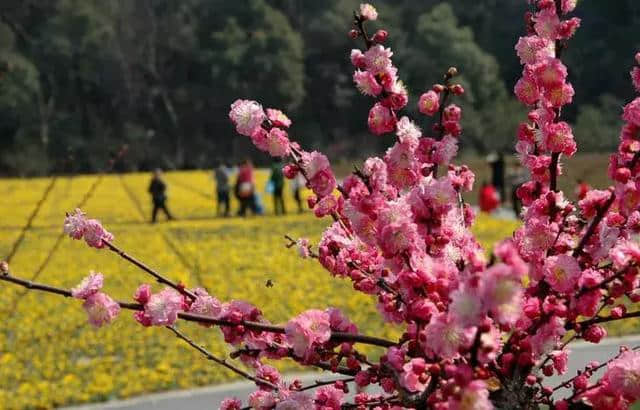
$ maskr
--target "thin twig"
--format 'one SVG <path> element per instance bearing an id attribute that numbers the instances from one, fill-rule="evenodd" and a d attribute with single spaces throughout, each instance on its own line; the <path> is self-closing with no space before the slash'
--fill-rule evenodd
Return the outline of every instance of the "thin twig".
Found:
<path id="1" fill-rule="evenodd" d="M 171 287 L 184 295 L 188 296 L 190 299 L 195 300 L 196 296 L 193 292 L 163 276 L 149 267 L 147 265 L 128 254 L 109 241 L 103 241 L 104 244 L 112 251 L 150 275 L 155 278 L 157 282 L 164 284 Z"/>
<path id="2" fill-rule="evenodd" d="M 585 234 L 581 239 L 578 245 L 573 252 L 573 256 L 576 257 L 580 255 L 583 251 L 585 246 L 590 238 L 595 232 L 597 226 L 603 218 L 613 203 L 616 197 L 614 192 L 612 192 L 609 198 L 602 208 L 598 209 L 597 213 L 593 220 L 589 226 Z"/>
<path id="3" fill-rule="evenodd" d="M 238 326 L 242 326 L 246 329 L 254 331 L 262 331 L 281 334 L 285 333 L 285 327 L 265 323 L 249 321 L 243 321 L 235 322 L 187 312 L 178 312 L 178 317 L 185 321 L 232 327 Z M 397 346 L 396 342 L 371 336 L 342 332 L 332 332 L 330 339 L 333 342 L 349 342 L 366 344 L 383 347 L 388 347 Z M 0 274 L 0 280 L 16 284 L 29 289 L 42 291 L 68 297 L 72 296 L 71 291 L 61 288 L 55 287 L 18 278 L 9 274 Z M 120 301 L 115 301 L 124 309 L 139 311 L 144 310 L 144 306 L 140 304 Z"/>
<path id="4" fill-rule="evenodd" d="M 209 360 L 214 362 L 224 367 L 245 378 L 254 382 L 258 385 L 266 386 L 276 390 L 279 390 L 278 386 L 266 380 L 254 376 L 236 367 L 225 360 L 217 357 L 203 347 L 197 344 L 192 340 L 173 326 L 166 326 L 166 328 L 173 332 L 177 337 L 185 342 L 205 356 Z"/>

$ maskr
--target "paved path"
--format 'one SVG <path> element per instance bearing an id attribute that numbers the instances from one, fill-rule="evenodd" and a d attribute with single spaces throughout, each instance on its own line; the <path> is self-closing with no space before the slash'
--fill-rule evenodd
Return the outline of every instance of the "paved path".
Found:
<path id="1" fill-rule="evenodd" d="M 240 382 L 228 384 L 182 391 L 153 394 L 132 399 L 84 406 L 69 407 L 65 410 L 96 410 L 100 409 L 123 410 L 213 410 L 218 408 L 221 402 L 225 397 L 236 396 L 243 399 L 256 388 L 252 383 Z M 603 362 L 618 353 L 618 346 L 625 345 L 632 347 L 640 344 L 640 335 L 621 338 L 610 338 L 597 345 L 586 343 L 576 343 L 571 347 L 572 353 L 570 357 L 569 370 L 563 378 L 555 377 L 547 380 L 546 385 L 552 387 L 576 374 L 577 370 L 583 368 L 589 362 L 593 360 Z M 286 375 L 287 380 L 298 378 L 305 384 L 311 383 L 318 379 L 326 379 L 332 376 L 318 373 L 307 374 Z M 567 393 L 567 390 L 561 389 L 558 393 L 562 395 Z"/>

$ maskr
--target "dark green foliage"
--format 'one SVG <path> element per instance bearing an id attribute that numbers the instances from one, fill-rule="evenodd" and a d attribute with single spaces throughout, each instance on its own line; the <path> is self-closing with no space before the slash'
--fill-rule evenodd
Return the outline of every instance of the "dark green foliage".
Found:
<path id="1" fill-rule="evenodd" d="M 34 175 L 55 172 L 94 172 L 104 168 L 111 156 L 127 143 L 129 152 L 116 168 L 129 169 L 209 167 L 219 157 L 238 160 L 247 155 L 264 161 L 247 139 L 236 136 L 227 118 L 229 104 L 237 98 L 249 98 L 284 109 L 294 120 L 293 135 L 307 147 L 325 150 L 332 159 L 363 157 L 389 145 L 389 138 L 372 137 L 366 130 L 366 116 L 372 100 L 357 94 L 352 83 L 349 49 L 363 46 L 346 35 L 359 0 L 330 0 L 319 2 L 300 0 L 137 0 L 3 0 L 0 6 L 0 174 Z M 524 0 L 460 0 L 448 3 L 436 0 L 389 0 L 376 2 L 382 20 L 370 24 L 370 33 L 383 26 L 390 32 L 389 45 L 395 51 L 394 61 L 410 91 L 409 113 L 415 114 L 416 98 L 454 64 L 459 68 L 466 95 L 457 101 L 464 109 L 462 146 L 466 151 L 510 150 L 517 123 L 524 115 L 524 109 L 510 95 L 521 68 L 512 48 L 522 31 L 522 15 L 527 6 Z M 627 74 L 635 52 L 640 48 L 640 3 L 633 0 L 580 0 L 578 12 L 584 23 L 565 55 L 581 109 L 569 108 L 562 114 L 577 126 L 576 135 L 582 150 L 606 150 L 615 146 L 620 106 L 632 96 Z M 417 117 L 426 131 L 432 124 L 423 117 Z"/>

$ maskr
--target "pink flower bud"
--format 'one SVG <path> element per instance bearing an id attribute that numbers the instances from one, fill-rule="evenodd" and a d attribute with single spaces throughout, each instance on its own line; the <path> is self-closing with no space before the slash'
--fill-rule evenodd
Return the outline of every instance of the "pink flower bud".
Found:
<path id="1" fill-rule="evenodd" d="M 354 29 L 351 29 L 348 34 L 351 39 L 357 39 L 359 35 L 359 31 Z"/>
<path id="2" fill-rule="evenodd" d="M 455 95 L 459 96 L 464 94 L 465 91 L 463 87 L 459 84 L 456 84 L 451 87 L 451 92 Z"/>
<path id="3" fill-rule="evenodd" d="M 379 43 L 379 44 L 383 43 L 387 40 L 388 36 L 388 32 L 385 30 L 378 30 L 374 35 L 372 39 L 375 43 Z"/>
<path id="4" fill-rule="evenodd" d="M 1 261 L 0 264 L 0 273 L 7 275 L 9 272 L 9 264 L 5 261 Z"/>
<path id="5" fill-rule="evenodd" d="M 299 167 L 297 165 L 293 164 L 286 164 L 283 168 L 282 170 L 285 177 L 289 179 L 292 179 L 296 177 L 299 171 Z"/>
<path id="6" fill-rule="evenodd" d="M 591 325 L 585 330 L 583 334 L 583 338 L 587 341 L 593 343 L 599 343 L 607 334 L 606 330 L 602 327 L 598 325 Z"/>

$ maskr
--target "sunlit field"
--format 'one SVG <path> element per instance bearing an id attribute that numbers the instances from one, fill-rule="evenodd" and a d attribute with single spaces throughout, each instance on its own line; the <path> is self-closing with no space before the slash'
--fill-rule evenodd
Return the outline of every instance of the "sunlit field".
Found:
<path id="1" fill-rule="evenodd" d="M 73 209 L 94 188 L 83 209 L 91 216 L 100 219 L 115 236 L 116 244 L 166 275 L 191 287 L 202 285 L 221 300 L 242 298 L 262 308 L 265 316 L 276 324 L 308 308 L 340 307 L 365 333 L 376 332 L 379 336 L 391 338 L 399 335 L 399 330 L 382 324 L 371 298 L 351 291 L 350 282 L 332 278 L 317 262 L 300 259 L 293 250 L 285 249 L 283 235 L 307 236 L 315 243 L 329 220 L 318 220 L 309 212 L 298 214 L 289 189 L 285 187 L 285 197 L 290 214 L 285 217 L 272 216 L 271 196 L 262 193 L 267 215 L 247 218 L 216 218 L 213 180 L 207 171 L 167 173 L 169 206 L 177 221 L 165 222 L 161 214 L 159 224 L 150 225 L 150 201 L 146 189 L 150 178 L 147 174 L 65 177 L 58 178 L 11 262 L 13 275 L 63 287 L 75 286 L 91 269 L 105 273 L 105 290 L 117 299 L 129 300 L 138 284 L 149 280 L 145 274 L 107 250 L 98 251 L 68 238 L 58 241 L 65 212 Z M 154 391 L 192 387 L 232 380 L 232 374 L 204 360 L 164 328 L 141 328 L 125 310 L 113 325 L 96 330 L 89 326 L 79 302 L 41 293 L 30 292 L 2 282 L 0 291 L 0 408 L 15 409 L 48 408 L 60 405 L 128 397 Z M 48 179 L 0 179 L 0 216 L 0 255 L 7 255 L 49 183 Z M 485 247 L 513 232 L 518 223 L 480 216 L 474 228 Z M 223 355 L 229 352 L 218 331 L 182 322 L 180 329 L 216 354 Z M 258 188 L 265 189 L 267 174 L 258 173 Z M 375 348 L 367 352 L 375 355 Z"/>

